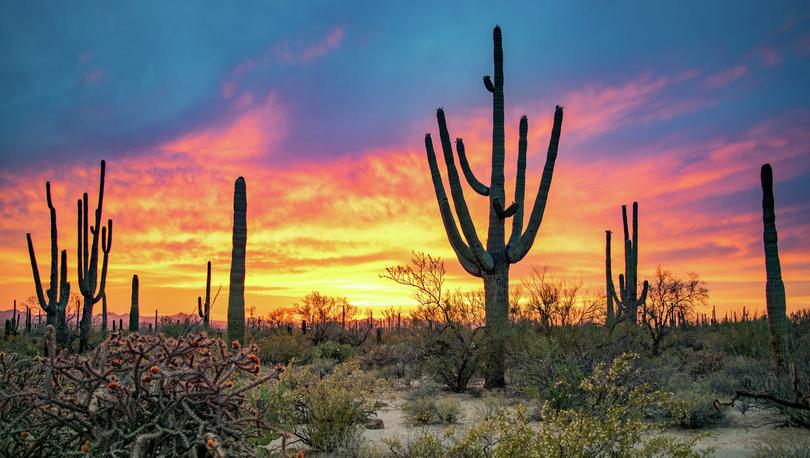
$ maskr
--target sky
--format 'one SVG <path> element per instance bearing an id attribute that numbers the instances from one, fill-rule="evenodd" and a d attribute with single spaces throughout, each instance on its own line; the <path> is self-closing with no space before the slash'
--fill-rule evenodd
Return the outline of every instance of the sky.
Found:
<path id="1" fill-rule="evenodd" d="M 311 291 L 340 296 L 361 307 L 406 307 L 413 303 L 408 289 L 378 277 L 386 266 L 406 263 L 414 250 L 443 257 L 448 267 L 448 288 L 481 289 L 481 281 L 464 273 L 445 239 L 422 143 L 425 131 L 437 135 L 435 108 L 444 106 L 451 135 L 463 138 L 476 175 L 488 178 L 492 106 L 480 76 L 492 73 L 492 26 L 500 24 L 504 35 L 508 196 L 513 194 L 518 118 L 529 116 L 527 202 L 530 206 L 540 180 L 555 104 L 566 107 L 561 143 L 545 218 L 532 251 L 510 271 L 514 287 L 536 266 L 547 266 L 555 277 L 577 279 L 592 291 L 604 290 L 604 230 L 621 233 L 621 205 L 640 202 L 639 278 L 650 278 L 658 264 L 680 275 L 696 271 L 710 288 L 710 302 L 720 313 L 744 306 L 764 310 L 764 268 L 759 171 L 762 162 L 773 163 L 781 260 L 790 311 L 810 307 L 810 6 L 803 1 L 632 2 L 248 2 L 0 2 L 0 309 L 35 294 L 24 234 L 31 232 L 43 275 L 49 270 L 49 222 L 44 183 L 51 180 L 58 221 L 60 249 L 68 250 L 71 283 L 76 287 L 76 198 L 89 191 L 94 209 L 100 159 L 108 161 L 104 214 L 115 224 L 107 287 L 110 309 L 121 314 L 129 309 L 131 275 L 139 274 L 141 310 L 159 309 L 161 314 L 192 312 L 205 287 L 205 261 L 213 261 L 213 289 L 223 288 L 212 313 L 215 319 L 225 318 L 230 265 L 233 182 L 245 176 L 248 202 L 246 303 L 260 314 L 295 302 Z M 486 200 L 466 191 L 481 237 L 485 239 Z M 622 268 L 621 240 L 614 237 L 614 272 Z"/>

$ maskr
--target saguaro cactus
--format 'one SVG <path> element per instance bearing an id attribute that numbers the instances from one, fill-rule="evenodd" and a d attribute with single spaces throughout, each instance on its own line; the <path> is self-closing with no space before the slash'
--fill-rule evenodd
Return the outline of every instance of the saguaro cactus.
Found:
<path id="1" fill-rule="evenodd" d="M 139 279 L 137 275 L 133 275 L 132 281 L 131 294 L 131 305 L 129 319 L 129 332 L 139 332 Z"/>
<path id="2" fill-rule="evenodd" d="M 494 51 L 494 81 L 488 76 L 484 76 L 484 85 L 493 97 L 493 124 L 490 185 L 486 186 L 477 179 L 468 163 L 463 142 L 460 138 L 456 140 L 456 148 L 464 175 L 475 192 L 489 198 L 489 225 L 486 250 L 481 243 L 467 206 L 454 159 L 454 155 L 443 109 L 437 111 L 438 127 L 454 206 L 461 228 L 459 232 L 445 192 L 430 134 L 425 135 L 426 153 L 441 216 L 449 241 L 463 268 L 472 275 L 483 279 L 485 294 L 487 332 L 490 349 L 485 371 L 486 385 L 490 387 L 504 386 L 504 327 L 508 319 L 508 280 L 510 264 L 519 262 L 528 252 L 533 244 L 542 220 L 551 183 L 558 147 L 564 110 L 557 105 L 543 174 L 527 227 L 523 230 L 526 159 L 528 123 L 526 116 L 520 118 L 515 199 L 513 204 L 505 209 L 504 172 L 505 140 L 504 129 L 504 93 L 502 31 L 496 26 L 493 31 Z M 511 235 L 507 244 L 505 240 L 505 220 L 513 216 Z"/>
<path id="3" fill-rule="evenodd" d="M 617 296 L 613 282 L 610 261 L 610 232 L 606 232 L 606 273 L 608 302 L 614 301 L 617 307 L 616 316 L 629 320 L 636 324 L 639 306 L 645 304 L 649 285 L 647 280 L 643 281 L 643 287 L 640 297 L 637 290 L 638 282 L 637 278 L 638 270 L 638 202 L 633 202 L 632 241 L 629 232 L 627 217 L 627 209 L 625 205 L 622 206 L 625 254 L 625 273 L 619 275 L 620 296 Z"/>
<path id="4" fill-rule="evenodd" d="M 46 314 L 46 324 L 54 327 L 56 331 L 56 340 L 63 346 L 68 346 L 70 337 L 67 326 L 66 311 L 70 295 L 70 284 L 67 279 L 67 254 L 65 249 L 61 251 L 61 260 L 59 256 L 56 211 L 51 198 L 50 182 L 46 182 L 46 199 L 50 214 L 51 263 L 50 270 L 50 283 L 48 289 L 44 293 L 40 276 L 31 234 L 27 232 L 26 237 L 35 286 L 37 299 L 40 306 Z"/>
<path id="5" fill-rule="evenodd" d="M 763 236 L 764 244 L 766 275 L 766 296 L 767 316 L 770 334 L 771 349 L 775 366 L 779 368 L 784 368 L 788 359 L 788 325 L 786 313 L 786 296 L 784 284 L 781 275 L 781 267 L 778 252 L 778 239 L 775 221 L 773 185 L 773 172 L 770 164 L 766 163 L 761 167 L 761 182 L 763 194 L 762 202 L 764 231 Z"/>
<path id="6" fill-rule="evenodd" d="M 615 322 L 614 297 L 615 293 L 613 290 L 611 260 L 611 231 L 606 229 L 606 252 L 605 261 L 606 283 L 606 304 L 607 302 L 606 319 L 605 324 L 610 325 Z"/>
<path id="7" fill-rule="evenodd" d="M 245 310 L 244 290 L 245 274 L 245 262 L 247 231 L 246 213 L 247 209 L 246 186 L 244 178 L 240 177 L 235 181 L 234 194 L 234 211 L 232 245 L 232 254 L 230 276 L 228 312 L 228 337 L 244 344 Z"/>
<path id="8" fill-rule="evenodd" d="M 100 180 L 98 200 L 95 212 L 95 222 L 93 226 L 89 226 L 88 209 L 89 211 L 88 194 L 84 193 L 83 198 L 77 201 L 77 226 L 78 281 L 83 300 L 80 334 L 79 351 L 84 353 L 88 348 L 92 326 L 93 306 L 104 297 L 109 255 L 111 248 L 113 226 L 110 218 L 107 222 L 107 226 L 102 226 L 102 215 L 105 175 L 105 161 L 102 159 L 100 166 Z M 103 258 L 99 282 L 99 247 L 102 251 Z M 88 229 L 92 236 L 92 244 L 89 243 Z"/>
<path id="9" fill-rule="evenodd" d="M 198 313 L 203 323 L 204 328 L 207 329 L 209 328 L 210 319 L 211 297 L 210 299 L 211 277 L 211 263 L 209 260 L 207 263 L 207 273 L 205 293 L 205 301 L 203 304 L 202 298 L 198 296 Z"/>

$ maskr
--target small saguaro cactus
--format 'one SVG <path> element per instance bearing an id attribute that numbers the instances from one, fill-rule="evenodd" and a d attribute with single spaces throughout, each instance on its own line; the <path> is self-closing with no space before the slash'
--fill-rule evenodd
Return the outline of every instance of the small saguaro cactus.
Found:
<path id="1" fill-rule="evenodd" d="M 67 279 L 67 250 L 61 250 L 61 259 L 58 244 L 58 237 L 56 211 L 52 201 L 50 182 L 46 182 L 46 199 L 50 214 L 50 230 L 51 252 L 50 281 L 48 289 L 44 291 L 41 280 L 32 239 L 30 233 L 26 234 L 29 255 L 38 303 L 46 315 L 46 324 L 54 327 L 56 331 L 56 340 L 63 346 L 68 346 L 70 341 L 66 315 L 67 306 L 70 298 L 70 284 Z"/>
<path id="2" fill-rule="evenodd" d="M 138 332 L 139 328 L 139 280 L 137 275 L 133 275 L 132 281 L 131 296 L 131 304 L 129 322 L 129 332 Z"/>
<path id="3" fill-rule="evenodd" d="M 481 242 L 467 204 L 454 158 L 453 147 L 443 109 L 437 109 L 438 129 L 456 218 L 448 200 L 430 134 L 426 134 L 424 139 L 429 167 L 442 221 L 449 241 L 462 267 L 470 274 L 483 280 L 485 293 L 486 331 L 489 347 L 484 373 L 487 387 L 501 387 L 505 385 L 505 327 L 508 321 L 509 297 L 509 268 L 526 256 L 536 239 L 546 206 L 557 154 L 563 117 L 563 107 L 556 107 L 548 151 L 540 185 L 524 231 L 526 164 L 528 128 L 527 116 L 520 118 L 516 180 L 513 204 L 506 206 L 504 168 L 505 146 L 505 129 L 503 49 L 501 30 L 497 25 L 493 30 L 494 77 L 484 76 L 484 86 L 492 96 L 492 129 L 491 172 L 489 187 L 476 178 L 467 160 L 464 144 L 460 138 L 456 140 L 456 149 L 463 173 L 472 190 L 488 199 L 489 214 L 486 247 Z M 505 238 L 505 222 L 512 216 L 512 232 L 507 242 Z M 461 231 L 456 223 L 457 216 Z"/>
<path id="4" fill-rule="evenodd" d="M 632 240 L 629 232 L 626 205 L 622 206 L 623 227 L 624 231 L 625 263 L 625 273 L 619 275 L 620 295 L 617 295 L 612 278 L 610 255 L 611 232 L 606 230 L 606 272 L 608 303 L 608 314 L 614 301 L 617 307 L 616 313 L 617 317 L 630 320 L 632 323 L 636 323 L 639 307 L 645 303 L 649 286 L 648 281 L 644 280 L 641 295 L 637 292 L 638 282 L 638 202 L 633 202 L 632 230 Z"/>
<path id="5" fill-rule="evenodd" d="M 26 306 L 26 307 L 25 330 L 27 334 L 30 334 L 32 330 L 32 317 L 30 307 Z"/>
<path id="6" fill-rule="evenodd" d="M 89 209 L 88 194 L 84 193 L 82 198 L 77 201 L 77 225 L 78 281 L 83 300 L 82 315 L 80 329 L 79 351 L 84 353 L 89 347 L 89 341 L 92 328 L 93 306 L 101 300 L 105 291 L 108 264 L 113 232 L 112 220 L 108 218 L 106 226 L 102 226 L 102 217 L 106 163 L 102 159 L 100 167 L 100 180 L 97 206 L 94 216 L 94 225 L 90 226 L 88 213 Z M 103 255 L 102 265 L 99 273 L 99 247 Z M 90 243 L 89 233 L 93 235 Z"/>
<path id="7" fill-rule="evenodd" d="M 211 298 L 210 294 L 211 284 L 211 261 L 207 261 L 207 271 L 205 293 L 205 300 L 203 304 L 202 297 L 198 296 L 198 314 L 202 320 L 205 329 L 209 329 L 210 318 Z"/>
<path id="8" fill-rule="evenodd" d="M 247 232 L 247 208 L 246 185 L 243 177 L 239 177 L 235 183 L 234 189 L 232 251 L 230 278 L 228 312 L 228 338 L 244 344 L 245 330 L 245 263 Z"/>
<path id="9" fill-rule="evenodd" d="M 775 218 L 773 184 L 773 172 L 770 164 L 766 163 L 761 167 L 761 182 L 763 194 L 762 202 L 764 230 L 763 234 L 766 274 L 766 300 L 768 324 L 770 333 L 771 350 L 775 366 L 784 369 L 789 358 L 788 351 L 788 325 L 786 313 L 786 296 L 785 289 L 781 274 L 781 267 L 778 252 L 778 239 Z"/>

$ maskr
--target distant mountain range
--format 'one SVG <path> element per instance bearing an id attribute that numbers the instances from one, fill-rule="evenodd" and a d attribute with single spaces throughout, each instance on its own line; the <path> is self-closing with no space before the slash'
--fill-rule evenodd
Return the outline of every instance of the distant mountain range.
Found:
<path id="1" fill-rule="evenodd" d="M 125 327 L 129 325 L 129 314 L 119 314 L 108 311 L 108 326 L 112 329 L 112 320 L 118 321 L 121 320 Z M 0 323 L 4 323 L 6 319 L 12 319 L 13 308 L 5 310 L 0 310 Z M 159 323 L 163 322 L 165 317 L 173 321 L 178 320 L 182 320 L 186 317 L 181 314 L 167 315 L 169 316 L 161 315 L 158 316 Z M 146 317 L 142 315 L 139 320 L 140 326 L 147 326 L 150 324 L 154 325 L 154 315 Z M 227 321 L 211 320 L 211 326 L 215 328 L 224 328 Z M 20 327 L 24 326 L 25 314 L 25 307 L 18 307 L 17 311 L 21 319 Z M 41 309 L 37 308 L 32 311 L 32 321 L 36 325 L 38 315 Z M 94 315 L 93 320 L 94 326 L 100 326 L 101 320 L 101 313 Z M 45 313 L 42 311 L 42 320 L 45 321 Z"/>

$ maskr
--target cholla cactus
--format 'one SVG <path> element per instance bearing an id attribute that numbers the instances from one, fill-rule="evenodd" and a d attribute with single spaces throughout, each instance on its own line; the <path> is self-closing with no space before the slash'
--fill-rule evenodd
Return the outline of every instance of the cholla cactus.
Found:
<path id="1" fill-rule="evenodd" d="M 85 355 L 57 353 L 54 347 L 48 350 L 48 357 L 31 359 L 21 355 L 0 353 L 0 398 L 5 400 L 0 418 L 0 446 L 10 456 L 64 456 L 86 451 L 94 456 L 203 456 L 211 446 L 207 439 L 214 438 L 218 448 L 234 456 L 246 456 L 256 452 L 248 439 L 267 434 L 266 414 L 245 396 L 249 391 L 278 377 L 283 368 L 279 366 L 263 369 L 253 347 L 229 348 L 220 340 L 197 335 L 175 339 L 130 333 L 126 338 L 115 335 Z M 53 328 L 49 326 L 45 336 L 53 336 Z"/>

